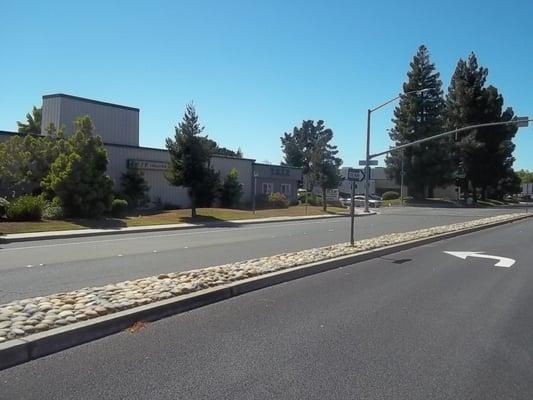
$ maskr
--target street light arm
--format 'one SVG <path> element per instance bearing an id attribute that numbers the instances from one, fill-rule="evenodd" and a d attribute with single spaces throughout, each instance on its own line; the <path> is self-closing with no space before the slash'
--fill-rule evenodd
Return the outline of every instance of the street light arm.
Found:
<path id="1" fill-rule="evenodd" d="M 379 156 L 383 155 L 415 145 L 436 139 L 447 136 L 453 134 L 463 132 L 469 130 L 485 127 L 504 125 L 516 124 L 526 122 L 525 120 L 520 121 L 514 120 L 510 120 L 510 121 L 479 124 L 468 126 L 445 132 L 429 137 L 412 142 L 390 148 L 390 149 L 385 151 L 369 155 L 369 159 L 375 158 Z M 533 122 L 533 119 L 528 119 L 527 122 Z"/>
<path id="2" fill-rule="evenodd" d="M 407 95 L 417 93 L 422 93 L 431 90 L 431 88 L 425 88 L 425 89 L 409 91 L 404 93 L 401 93 L 395 97 L 376 107 L 369 110 L 371 113 L 393 102 L 402 97 L 402 95 Z"/>

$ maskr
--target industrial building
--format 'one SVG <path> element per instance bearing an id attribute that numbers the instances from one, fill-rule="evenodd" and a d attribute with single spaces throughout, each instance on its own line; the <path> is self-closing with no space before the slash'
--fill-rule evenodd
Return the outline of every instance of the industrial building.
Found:
<path id="1" fill-rule="evenodd" d="M 57 127 L 64 126 L 66 136 L 72 135 L 74 130 L 74 121 L 78 116 L 88 115 L 93 122 L 94 132 L 102 138 L 108 154 L 108 168 L 107 172 L 114 182 L 115 190 L 120 190 L 120 176 L 130 168 L 136 168 L 142 171 L 150 189 L 148 194 L 152 202 L 168 203 L 182 207 L 189 207 L 190 201 L 186 188 L 170 185 L 164 175 L 170 160 L 169 152 L 165 149 L 143 147 L 139 145 L 139 117 L 140 109 L 60 93 L 43 96 L 42 111 L 42 132 L 51 122 Z M 254 193 L 283 192 L 291 202 L 297 199 L 297 188 L 302 179 L 302 169 L 284 166 L 256 163 L 254 159 L 213 155 L 211 161 L 211 166 L 219 172 L 222 181 L 233 167 L 238 170 L 238 178 L 243 187 L 242 205 L 251 204 Z M 0 140 L 14 134 L 13 132 L 0 131 Z"/>

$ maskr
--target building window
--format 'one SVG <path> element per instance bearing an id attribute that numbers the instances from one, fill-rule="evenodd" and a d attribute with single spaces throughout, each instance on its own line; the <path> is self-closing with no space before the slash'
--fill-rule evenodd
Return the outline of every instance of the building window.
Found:
<path id="1" fill-rule="evenodd" d="M 266 183 L 262 183 L 262 193 L 267 194 L 272 193 L 273 191 L 273 185 L 272 183 L 268 183 L 264 182 Z"/>
<path id="2" fill-rule="evenodd" d="M 285 195 L 286 196 L 290 196 L 290 184 L 283 183 L 280 185 L 280 189 L 281 193 Z"/>

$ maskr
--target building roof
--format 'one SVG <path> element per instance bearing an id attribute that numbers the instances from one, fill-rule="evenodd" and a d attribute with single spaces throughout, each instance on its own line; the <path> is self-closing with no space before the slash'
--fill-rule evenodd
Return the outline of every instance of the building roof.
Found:
<path id="1" fill-rule="evenodd" d="M 299 167 L 289 166 L 288 165 L 274 164 L 260 163 L 254 162 L 255 165 L 264 166 L 280 167 L 287 168 L 296 169 L 301 170 L 303 168 Z"/>
<path id="2" fill-rule="evenodd" d="M 55 98 L 57 97 L 68 98 L 84 102 L 101 105 L 113 107 L 127 110 L 139 112 L 139 108 L 136 108 L 117 104 L 106 102 L 85 98 L 66 94 L 60 93 L 56 93 L 42 96 L 43 100 L 47 98 Z"/>

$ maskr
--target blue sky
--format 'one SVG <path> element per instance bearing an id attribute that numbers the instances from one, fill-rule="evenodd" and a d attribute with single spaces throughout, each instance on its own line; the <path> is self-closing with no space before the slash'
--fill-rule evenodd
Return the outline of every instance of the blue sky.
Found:
<path id="1" fill-rule="evenodd" d="M 225 147 L 241 147 L 245 156 L 264 161 L 279 162 L 282 157 L 279 137 L 304 119 L 322 119 L 334 130 L 335 140 L 346 165 L 352 165 L 363 157 L 366 110 L 394 96 L 400 91 L 412 56 L 420 44 L 426 44 L 442 76 L 445 91 L 458 59 L 474 51 L 481 65 L 489 69 L 488 83 L 496 85 L 517 115 L 533 115 L 533 46 L 531 27 L 532 1 L 372 1 L 201 1 L 0 1 L 0 130 L 13 130 L 32 105 L 41 105 L 41 95 L 60 92 L 141 108 L 141 145 L 161 148 L 182 114 L 187 102 L 193 100 L 209 136 Z M 386 129 L 390 127 L 393 105 L 374 113 L 371 150 L 380 151 L 389 145 Z M 533 169 L 533 128 L 520 129 L 515 142 L 517 146 L 515 167 Z"/>

